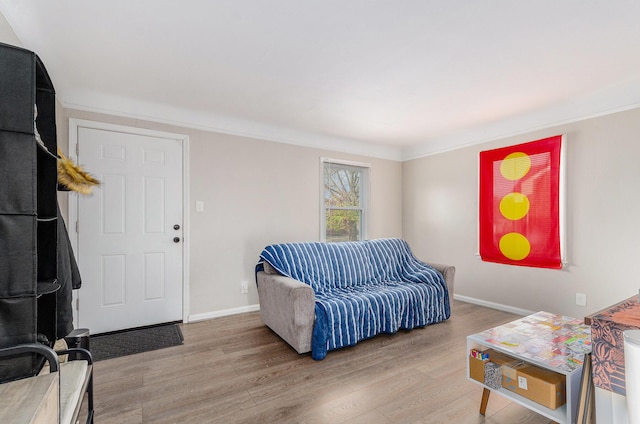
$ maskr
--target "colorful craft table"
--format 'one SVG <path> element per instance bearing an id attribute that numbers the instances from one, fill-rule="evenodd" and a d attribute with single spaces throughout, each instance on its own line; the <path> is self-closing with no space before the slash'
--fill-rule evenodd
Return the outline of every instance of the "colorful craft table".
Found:
<path id="1" fill-rule="evenodd" d="M 481 415 L 486 411 L 490 391 L 494 391 L 558 423 L 574 423 L 577 412 L 582 368 L 584 355 L 591 352 L 591 340 L 590 327 L 583 324 L 582 320 L 546 312 L 539 312 L 517 320 L 467 337 L 467 350 L 490 348 L 531 364 L 562 374 L 566 376 L 566 403 L 556 409 L 550 409 L 504 388 L 493 389 L 470 378 L 469 380 L 482 385 L 484 389 L 481 407 Z M 469 377 L 469 368 L 467 364 L 467 377 Z"/>

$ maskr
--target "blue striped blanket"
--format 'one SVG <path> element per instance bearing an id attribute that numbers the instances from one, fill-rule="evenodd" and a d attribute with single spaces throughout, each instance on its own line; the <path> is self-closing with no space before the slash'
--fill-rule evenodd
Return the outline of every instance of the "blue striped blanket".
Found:
<path id="1" fill-rule="evenodd" d="M 328 351 L 351 345 L 381 333 L 393 333 L 399 330 L 421 327 L 448 319 L 450 315 L 449 297 L 443 276 L 437 270 L 415 258 L 406 241 L 399 239 L 378 239 L 359 242 L 322 243 L 318 242 L 276 244 L 267 246 L 260 255 L 261 260 L 267 262 L 282 274 L 310 285 L 315 293 L 315 320 L 312 341 L 312 358 L 318 360 L 323 359 Z"/>

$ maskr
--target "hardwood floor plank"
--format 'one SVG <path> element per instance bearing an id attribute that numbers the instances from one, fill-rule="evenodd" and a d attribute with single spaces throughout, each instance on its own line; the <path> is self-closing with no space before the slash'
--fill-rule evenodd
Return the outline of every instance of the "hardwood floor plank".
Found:
<path id="1" fill-rule="evenodd" d="M 451 320 L 423 328 L 375 337 L 351 347 L 330 352 L 323 361 L 314 361 L 309 354 L 299 355 L 261 322 L 258 312 L 181 325 L 185 345 L 97 362 L 95 376 L 96 423 L 348 423 L 461 423 L 466 424 L 547 423 L 545 419 L 499 396 L 490 398 L 486 418 L 478 414 L 482 388 L 466 379 L 466 335 L 516 319 L 515 315 L 453 300 Z"/>
<path id="2" fill-rule="evenodd" d="M 553 421 L 536 413 L 529 410 L 522 406 L 515 403 L 511 403 L 502 410 L 491 417 L 492 423 L 499 424 L 551 424 Z"/>
<path id="3" fill-rule="evenodd" d="M 461 397 L 458 401 L 446 404 L 444 407 L 428 412 L 421 417 L 415 419 L 412 423 L 437 424 L 449 424 L 453 423 L 460 424 L 473 424 L 490 423 L 484 417 L 478 414 L 479 404 L 465 397 Z"/>
<path id="4" fill-rule="evenodd" d="M 376 410 L 373 410 L 365 414 L 354 418 L 345 422 L 345 424 L 392 424 L 392 421 L 388 420 L 383 414 Z"/>

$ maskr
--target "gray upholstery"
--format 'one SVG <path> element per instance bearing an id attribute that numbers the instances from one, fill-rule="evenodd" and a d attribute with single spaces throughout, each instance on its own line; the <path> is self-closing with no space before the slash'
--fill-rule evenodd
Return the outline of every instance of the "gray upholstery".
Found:
<path id="1" fill-rule="evenodd" d="M 300 354 L 311 351 L 311 341 L 315 316 L 315 298 L 312 288 L 306 284 L 288 277 L 280 275 L 275 269 L 265 262 L 263 271 L 257 273 L 257 280 L 261 317 L 264 323 L 289 344 Z M 449 265 L 429 263 L 442 274 L 447 284 L 450 300 L 453 296 L 455 273 L 455 267 Z"/>
<path id="2" fill-rule="evenodd" d="M 440 272 L 443 276 L 447 285 L 450 300 L 453 296 L 454 290 L 455 270 L 454 266 L 436 263 L 427 263 L 431 266 Z"/>

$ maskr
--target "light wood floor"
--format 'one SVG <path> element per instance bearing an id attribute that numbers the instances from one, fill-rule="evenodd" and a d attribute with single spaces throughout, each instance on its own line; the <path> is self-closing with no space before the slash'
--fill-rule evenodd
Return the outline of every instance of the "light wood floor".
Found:
<path id="1" fill-rule="evenodd" d="M 95 423 L 350 423 L 486 423 L 490 424 L 549 423 L 546 419 L 493 393 L 485 418 L 478 414 L 482 388 L 466 379 L 466 335 L 519 318 L 512 314 L 454 301 L 451 320 L 421 329 L 379 336 L 352 347 L 330 352 L 324 361 L 313 361 L 309 355 L 299 355 L 262 323 L 257 312 L 183 325 L 184 345 L 95 363 Z"/>

